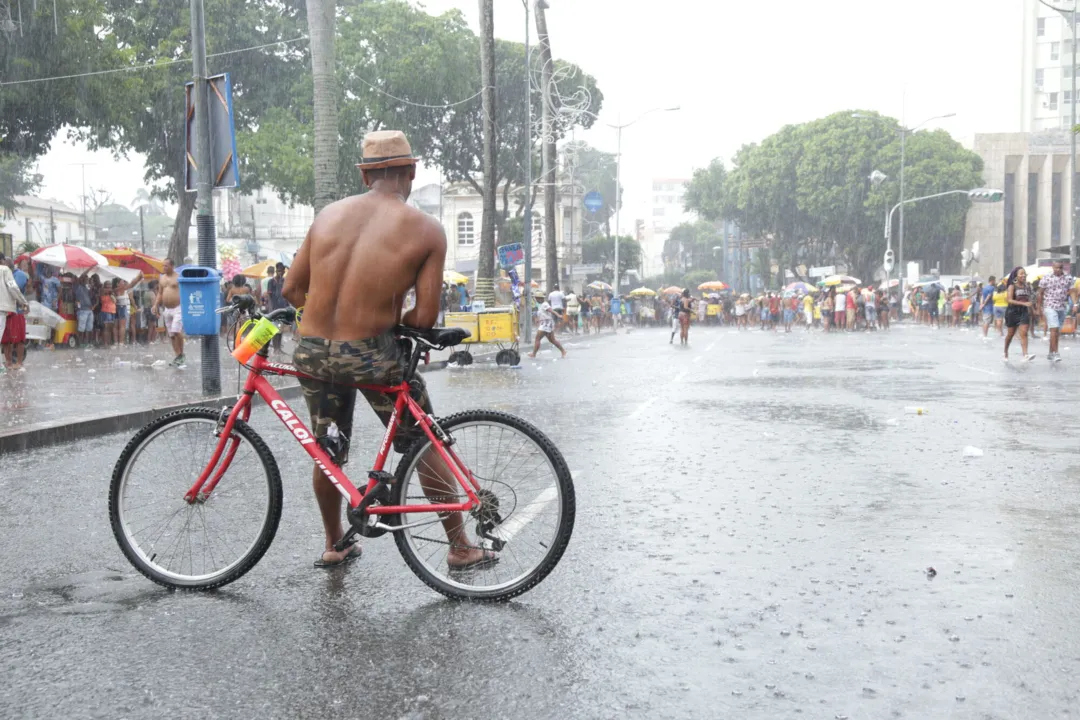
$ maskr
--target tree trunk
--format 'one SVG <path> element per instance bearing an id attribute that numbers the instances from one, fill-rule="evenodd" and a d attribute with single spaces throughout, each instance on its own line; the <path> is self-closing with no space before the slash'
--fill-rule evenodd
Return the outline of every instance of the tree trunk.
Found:
<path id="1" fill-rule="evenodd" d="M 550 293 L 558 283 L 558 275 L 556 198 L 558 189 L 556 168 L 557 160 L 557 148 L 554 135 L 554 102 L 552 94 L 552 55 L 546 23 L 546 16 L 543 3 L 537 2 L 534 6 L 540 55 L 543 109 L 542 107 L 542 152 L 544 195 L 544 208 L 545 275 L 547 282 L 547 289 Z"/>
<path id="2" fill-rule="evenodd" d="M 196 204 L 197 196 L 195 192 L 189 192 L 183 191 L 185 179 L 181 177 L 176 180 L 176 187 L 180 188 L 178 200 L 178 208 L 169 245 L 168 257 L 174 260 L 175 265 L 183 264 L 189 252 L 189 234 L 191 222 L 191 216 Z"/>
<path id="3" fill-rule="evenodd" d="M 334 69 L 335 51 L 335 26 L 336 0 L 306 0 L 314 90 L 314 209 L 317 214 L 327 205 L 338 199 L 339 133 L 336 78 Z"/>
<path id="4" fill-rule="evenodd" d="M 481 54 L 483 125 L 483 210 L 475 297 L 489 303 L 495 302 L 493 289 L 496 219 L 496 178 L 497 156 L 495 119 L 495 56 L 493 0 L 479 0 Z"/>

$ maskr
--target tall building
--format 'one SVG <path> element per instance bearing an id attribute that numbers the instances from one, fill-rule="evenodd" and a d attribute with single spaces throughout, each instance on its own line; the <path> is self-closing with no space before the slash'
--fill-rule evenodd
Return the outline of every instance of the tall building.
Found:
<path id="1" fill-rule="evenodd" d="M 1021 129 L 1026 132 L 1068 128 L 1071 123 L 1073 71 L 1073 39 L 1070 24 L 1062 15 L 1036 0 L 1023 0 L 1024 12 L 1022 24 Z M 1080 58 L 1080 48 L 1076 49 Z"/>
<path id="2" fill-rule="evenodd" d="M 684 210 L 684 198 L 689 178 L 658 178 L 653 180 L 649 203 L 649 214 L 640 233 L 642 246 L 642 258 L 644 277 L 660 274 L 664 268 L 662 256 L 664 244 L 673 229 L 681 223 L 694 221 L 695 215 Z"/>

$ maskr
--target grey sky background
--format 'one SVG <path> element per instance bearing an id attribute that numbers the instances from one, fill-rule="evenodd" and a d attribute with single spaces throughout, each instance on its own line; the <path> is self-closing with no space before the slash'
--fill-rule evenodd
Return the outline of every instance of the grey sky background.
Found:
<path id="1" fill-rule="evenodd" d="M 595 77 L 604 94 L 603 123 L 627 122 L 653 107 L 682 106 L 679 112 L 653 114 L 623 132 L 624 233 L 638 216 L 643 218 L 653 177 L 685 177 L 717 156 L 728 160 L 741 144 L 758 141 L 786 124 L 803 122 L 843 109 L 871 110 L 906 119 L 911 126 L 929 117 L 952 112 L 957 116 L 935 123 L 969 145 L 973 133 L 1018 131 L 1022 4 L 1019 0 L 907 0 L 902 3 L 868 3 L 864 0 L 775 0 L 739 1 L 667 0 L 657 3 L 616 0 L 549 0 L 548 21 L 554 55 L 576 63 Z M 46 178 L 42 194 L 76 204 L 81 192 L 80 169 L 68 163 L 95 162 L 86 169 L 88 186 L 109 188 L 119 202 L 130 203 L 141 183 L 141 163 L 137 157 L 116 163 L 107 153 L 95 153 L 58 141 L 38 166 Z M 521 0 L 495 0 L 495 35 L 523 42 L 525 17 Z M 432 14 L 459 7 L 477 31 L 478 0 L 429 0 L 423 4 Z M 600 149 L 615 151 L 615 131 L 600 124 L 579 136 Z M 423 169 L 417 182 L 438 182 L 438 171 Z"/>

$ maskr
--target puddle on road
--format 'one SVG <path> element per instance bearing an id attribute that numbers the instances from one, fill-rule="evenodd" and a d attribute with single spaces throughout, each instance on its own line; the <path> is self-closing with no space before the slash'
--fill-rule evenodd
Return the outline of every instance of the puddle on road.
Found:
<path id="1" fill-rule="evenodd" d="M 156 585 L 150 584 L 141 575 L 125 574 L 108 570 L 77 573 L 31 585 L 22 592 L 15 595 L 15 599 L 21 599 L 32 605 L 35 611 L 45 611 L 69 615 L 114 612 L 136 609 L 142 605 L 169 595 Z M 5 617 L 10 621 L 27 612 L 17 612 Z M 0 623 L 4 623 L 4 617 L 0 617 Z"/>

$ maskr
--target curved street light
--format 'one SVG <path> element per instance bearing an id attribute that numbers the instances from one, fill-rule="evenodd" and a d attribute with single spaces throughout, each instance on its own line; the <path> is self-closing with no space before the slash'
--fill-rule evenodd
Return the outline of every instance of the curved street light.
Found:
<path id="1" fill-rule="evenodd" d="M 658 112 L 670 112 L 679 111 L 682 106 L 676 106 L 664 108 L 659 107 L 648 110 L 630 122 L 620 124 L 603 123 L 617 132 L 616 174 L 615 223 L 614 248 L 613 292 L 617 297 L 620 285 L 619 252 L 620 217 L 621 211 L 621 138 L 622 130 L 635 124 L 650 114 Z M 586 114 L 598 120 L 600 116 L 587 110 L 579 109 L 570 112 Z"/>

